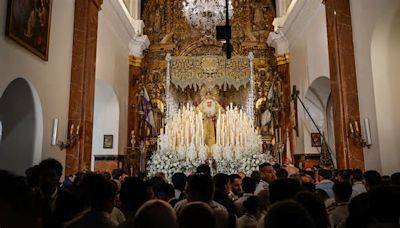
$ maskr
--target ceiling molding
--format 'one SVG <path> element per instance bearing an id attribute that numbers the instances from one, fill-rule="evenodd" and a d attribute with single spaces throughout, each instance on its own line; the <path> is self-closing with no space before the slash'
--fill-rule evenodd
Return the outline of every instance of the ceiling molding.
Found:
<path id="1" fill-rule="evenodd" d="M 144 25 L 142 21 L 140 20 L 133 19 L 122 0 L 114 0 L 110 1 L 104 1 L 102 9 L 104 13 L 105 18 L 109 21 L 113 28 L 124 43 L 128 46 L 129 42 L 136 37 L 138 33 L 140 34 Z"/>
<path id="2" fill-rule="evenodd" d="M 323 0 L 293 0 L 290 5 L 285 15 L 281 17 L 275 19 L 273 23 L 276 29 L 280 29 L 284 33 L 287 38 L 289 42 L 289 48 L 295 43 L 298 38 L 302 36 L 304 30 L 315 14 L 318 8 L 323 4 Z"/>

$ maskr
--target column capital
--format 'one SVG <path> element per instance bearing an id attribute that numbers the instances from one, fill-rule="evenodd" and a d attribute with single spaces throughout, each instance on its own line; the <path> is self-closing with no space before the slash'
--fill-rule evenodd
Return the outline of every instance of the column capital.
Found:
<path id="1" fill-rule="evenodd" d="M 289 53 L 289 44 L 288 40 L 281 30 L 278 29 L 276 32 L 270 32 L 267 40 L 267 44 L 271 47 L 275 48 L 275 56 L 278 56 L 283 55 Z"/>
<path id="2" fill-rule="evenodd" d="M 130 41 L 129 46 L 129 54 L 132 56 L 139 57 L 143 57 L 143 51 L 149 47 L 150 45 L 150 41 L 147 35 L 135 35 L 133 39 Z"/>
<path id="3" fill-rule="evenodd" d="M 130 55 L 129 58 L 129 65 L 134 67 L 141 68 L 143 67 L 144 61 L 144 57 L 139 57 L 132 55 Z"/>

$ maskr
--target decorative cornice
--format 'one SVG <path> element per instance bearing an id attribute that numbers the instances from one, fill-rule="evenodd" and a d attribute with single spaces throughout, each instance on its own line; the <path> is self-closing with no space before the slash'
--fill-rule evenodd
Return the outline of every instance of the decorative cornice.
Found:
<path id="1" fill-rule="evenodd" d="M 286 36 L 286 37 L 289 42 L 289 46 L 293 45 L 300 36 L 301 36 L 304 29 L 311 20 L 319 7 L 323 4 L 323 0 L 293 0 L 290 5 L 285 15 L 274 20 L 273 24 L 276 30 L 280 29 Z"/>
<path id="2" fill-rule="evenodd" d="M 281 56 L 286 54 L 289 53 L 289 44 L 288 40 L 281 30 L 279 29 L 275 32 L 270 32 L 267 40 L 267 44 L 271 47 L 275 48 L 275 56 Z"/>
<path id="3" fill-rule="evenodd" d="M 119 37 L 123 40 L 124 43 L 129 44 L 129 42 L 137 36 L 142 34 L 143 28 L 144 28 L 144 24 L 142 20 L 138 20 L 133 18 L 130 14 L 123 2 L 123 0 L 108 0 L 104 2 L 103 11 L 106 17 L 110 21 Z"/>
<path id="4" fill-rule="evenodd" d="M 132 55 L 136 57 L 143 57 L 143 51 L 149 47 L 150 46 L 150 42 L 149 38 L 145 35 L 140 35 L 142 36 L 136 36 L 130 41 L 129 45 L 130 55 Z"/>
<path id="5" fill-rule="evenodd" d="M 92 0 L 92 1 L 100 12 L 101 8 L 102 10 L 101 5 L 103 4 L 103 0 Z"/>
<path id="6" fill-rule="evenodd" d="M 282 54 L 284 55 L 280 55 L 276 57 L 277 65 L 283 65 L 289 63 L 289 54 Z"/>

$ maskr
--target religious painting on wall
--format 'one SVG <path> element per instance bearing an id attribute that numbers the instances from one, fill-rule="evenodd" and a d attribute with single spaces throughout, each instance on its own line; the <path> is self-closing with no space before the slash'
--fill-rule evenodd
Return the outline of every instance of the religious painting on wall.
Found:
<path id="1" fill-rule="evenodd" d="M 49 46 L 50 26 L 51 10 L 52 0 L 9 0 L 8 5 L 7 18 L 6 35 L 19 44 L 46 61 L 48 60 Z"/>
<path id="2" fill-rule="evenodd" d="M 113 135 L 104 135 L 103 146 L 103 148 L 109 149 L 113 148 Z"/>
<path id="3" fill-rule="evenodd" d="M 321 141 L 321 134 L 319 133 L 311 133 L 311 146 L 314 147 L 321 147 L 322 142 Z"/>

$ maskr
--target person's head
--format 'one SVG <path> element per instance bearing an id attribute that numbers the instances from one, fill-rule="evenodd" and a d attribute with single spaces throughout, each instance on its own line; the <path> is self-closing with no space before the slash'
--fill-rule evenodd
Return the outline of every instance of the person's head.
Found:
<path id="1" fill-rule="evenodd" d="M 317 197 L 315 193 L 304 191 L 297 193 L 295 197 L 295 201 L 302 205 L 309 213 L 314 222 L 315 226 L 319 228 L 324 228 L 328 227 L 329 224 L 327 214 L 324 203 L 320 201 Z"/>
<path id="2" fill-rule="evenodd" d="M 29 168 L 25 171 L 26 179 L 28 185 L 33 188 L 38 187 L 39 187 L 40 179 L 40 173 L 39 166 L 37 165 L 34 166 Z"/>
<path id="3" fill-rule="evenodd" d="M 183 173 L 174 173 L 172 177 L 172 182 L 176 190 L 177 189 L 181 191 L 184 191 L 186 184 L 187 178 L 185 174 Z"/>
<path id="4" fill-rule="evenodd" d="M 244 177 L 242 181 L 242 186 L 244 194 L 245 193 L 254 193 L 255 190 L 257 185 L 256 181 L 252 178 L 250 177 Z"/>
<path id="5" fill-rule="evenodd" d="M 301 175 L 301 181 L 304 183 L 314 183 L 314 172 L 310 170 L 306 171 Z"/>
<path id="6" fill-rule="evenodd" d="M 400 172 L 395 172 L 397 173 L 393 173 L 390 178 L 391 180 L 391 184 L 397 185 L 400 186 Z"/>
<path id="7" fill-rule="evenodd" d="M 381 176 L 378 171 L 373 170 L 369 170 L 364 173 L 364 182 L 365 186 L 368 191 L 375 187 L 380 185 L 382 180 Z"/>
<path id="8" fill-rule="evenodd" d="M 264 211 L 264 212 L 268 211 L 268 209 L 270 205 L 270 195 L 269 190 L 265 189 L 264 189 L 260 191 L 257 196 L 259 200 L 260 204 L 260 211 Z"/>
<path id="9" fill-rule="evenodd" d="M 203 202 L 190 202 L 184 207 L 178 217 L 179 221 L 179 227 L 182 228 L 201 228 L 205 227 L 210 228 L 216 228 L 216 219 L 214 213 L 209 205 Z"/>
<path id="10" fill-rule="evenodd" d="M 353 182 L 359 182 L 363 181 L 363 173 L 361 169 L 354 169 L 352 173 L 352 178 Z"/>
<path id="11" fill-rule="evenodd" d="M 349 182 L 350 184 L 352 174 L 352 170 L 348 169 L 343 169 L 345 170 L 339 170 L 338 173 L 338 181 L 341 182 Z"/>
<path id="12" fill-rule="evenodd" d="M 278 179 L 283 178 L 288 178 L 289 174 L 288 176 L 288 171 L 286 169 L 281 167 L 282 168 L 278 168 L 276 171 L 276 176 Z"/>
<path id="13" fill-rule="evenodd" d="M 243 191 L 242 188 L 242 178 L 237 174 L 233 174 L 229 175 L 229 182 L 231 191 L 236 195 L 241 195 Z"/>
<path id="14" fill-rule="evenodd" d="M 35 227 L 35 210 L 39 209 L 34 207 L 34 197 L 31 190 L 22 177 L 16 176 L 4 170 L 0 170 L 0 178 L 1 182 L 0 193 L 0 227 Z"/>
<path id="15" fill-rule="evenodd" d="M 352 198 L 348 206 L 348 210 L 349 214 L 348 218 L 346 221 L 346 227 L 362 228 L 366 227 L 370 227 L 370 225 L 374 223 L 373 221 L 371 209 L 369 202 L 368 193 L 362 193 Z"/>
<path id="16" fill-rule="evenodd" d="M 263 181 L 267 181 L 266 182 L 271 184 L 272 182 L 276 180 L 276 173 L 272 165 L 268 163 L 262 163 L 259 167 L 260 176 Z"/>
<path id="17" fill-rule="evenodd" d="M 119 179 L 123 174 L 123 170 L 121 169 L 113 169 L 112 172 L 112 179 L 114 179 L 119 180 Z"/>
<path id="18" fill-rule="evenodd" d="M 206 164 L 203 164 L 199 165 L 196 169 L 196 173 L 204 173 L 210 175 L 211 175 L 211 171 L 210 167 Z"/>
<path id="19" fill-rule="evenodd" d="M 136 212 L 140 206 L 146 202 L 148 198 L 147 191 L 147 187 L 144 181 L 143 181 L 136 177 L 127 177 L 121 186 L 120 196 L 120 200 L 124 207 L 125 208 L 130 212 Z"/>
<path id="20" fill-rule="evenodd" d="M 259 171 L 255 170 L 251 173 L 251 178 L 253 178 L 256 182 L 257 185 L 259 183 L 261 178 L 260 173 Z"/>
<path id="21" fill-rule="evenodd" d="M 389 223 L 398 225 L 400 216 L 400 186 L 392 185 L 388 185 L 384 186 L 377 186 L 371 189 L 368 193 L 369 202 L 371 207 L 373 217 L 377 220 L 378 223 Z"/>
<path id="22" fill-rule="evenodd" d="M 166 182 L 165 179 L 160 176 L 156 176 L 152 177 L 149 181 L 152 184 L 155 196 L 158 196 L 160 189 Z"/>
<path id="23" fill-rule="evenodd" d="M 322 168 L 318 170 L 318 173 L 319 181 L 326 180 L 331 180 L 332 178 L 332 171 L 328 169 L 324 169 Z"/>
<path id="24" fill-rule="evenodd" d="M 218 190 L 223 191 L 227 193 L 230 191 L 229 184 L 229 176 L 226 174 L 222 173 L 218 173 L 213 177 L 215 189 Z"/>
<path id="25" fill-rule="evenodd" d="M 42 191 L 45 195 L 49 195 L 53 194 L 55 190 L 59 187 L 59 182 L 62 175 L 63 168 L 60 162 L 55 159 L 51 158 L 50 158 L 40 162 L 39 166 L 40 180 L 40 186 Z"/>
<path id="26" fill-rule="evenodd" d="M 265 217 L 264 224 L 264 228 L 270 228 L 293 227 L 298 227 L 301 223 L 301 227 L 314 228 L 315 226 L 311 217 L 307 210 L 298 203 L 292 200 L 287 200 L 276 203 L 272 206 Z"/>
<path id="27" fill-rule="evenodd" d="M 138 228 L 157 228 L 161 227 L 168 228 L 178 228 L 178 224 L 176 215 L 174 210 L 171 205 L 166 202 L 159 200 L 150 200 L 142 205 L 137 212 L 133 220 L 133 227 Z"/>
<path id="28" fill-rule="evenodd" d="M 256 217 L 259 211 L 260 203 L 260 202 L 259 198 L 256 196 L 249 196 L 243 203 L 243 207 L 245 208 L 245 212 L 252 215 L 256 215 Z"/>
<path id="29" fill-rule="evenodd" d="M 298 180 L 294 179 L 278 179 L 272 183 L 269 187 L 270 195 L 270 200 L 271 204 L 272 204 L 279 201 L 291 199 L 301 190 L 300 182 Z"/>
<path id="30" fill-rule="evenodd" d="M 91 209 L 94 211 L 101 211 L 110 213 L 112 210 L 114 206 L 114 201 L 116 194 L 116 186 L 108 179 L 103 175 L 99 174 L 97 174 L 93 176 L 93 177 L 90 188 L 90 197 Z"/>
<path id="31" fill-rule="evenodd" d="M 333 185 L 332 189 L 334 193 L 335 197 L 335 201 L 339 203 L 342 202 L 348 202 L 350 199 L 352 192 L 352 185 L 348 182 L 338 182 Z"/>
<path id="32" fill-rule="evenodd" d="M 171 184 L 163 183 L 165 184 L 161 185 L 158 191 L 157 198 L 161 200 L 163 200 L 167 202 L 175 196 L 174 188 Z"/>
<path id="33" fill-rule="evenodd" d="M 214 184 L 212 179 L 210 175 L 205 174 L 197 173 L 188 177 L 187 187 L 186 190 L 187 196 L 187 200 L 190 202 L 197 201 L 201 201 L 203 202 L 208 203 L 212 200 L 214 191 Z"/>

